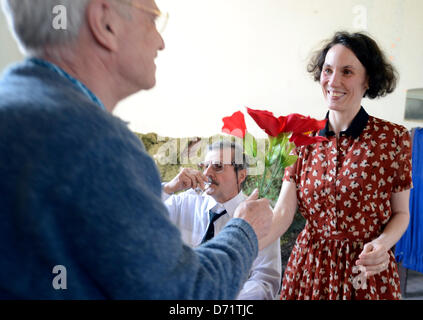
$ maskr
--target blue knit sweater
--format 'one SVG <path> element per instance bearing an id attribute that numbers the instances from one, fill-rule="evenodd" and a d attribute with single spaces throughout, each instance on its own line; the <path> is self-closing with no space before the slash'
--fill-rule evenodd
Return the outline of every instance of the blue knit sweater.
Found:
<path id="1" fill-rule="evenodd" d="M 125 123 L 100 108 L 69 80 L 48 69 L 27 60 L 7 70 L 0 81 L 0 298 L 13 299 L 233 299 L 241 287 L 257 254 L 257 239 L 251 226 L 243 220 L 235 219 L 214 239 L 198 249 L 193 250 L 183 244 L 178 229 L 170 223 L 166 209 L 162 203 L 160 178 L 156 167 L 138 138 L 129 131 Z M 59 275 L 66 287 L 57 289 L 52 285 Z M 53 267 L 60 264 L 66 268 L 66 273 L 53 273 Z"/>

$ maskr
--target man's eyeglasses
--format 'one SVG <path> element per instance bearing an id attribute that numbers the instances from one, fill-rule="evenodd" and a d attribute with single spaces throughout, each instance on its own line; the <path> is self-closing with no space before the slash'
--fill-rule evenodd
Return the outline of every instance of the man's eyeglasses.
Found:
<path id="1" fill-rule="evenodd" d="M 132 0 L 116 0 L 118 1 L 125 4 L 129 5 L 135 8 L 151 14 L 155 15 L 155 20 L 156 28 L 159 33 L 163 33 L 167 25 L 168 20 L 170 15 L 166 12 L 164 13 L 159 10 L 151 8 L 149 8 L 141 4 L 137 3 Z"/>
<path id="2" fill-rule="evenodd" d="M 198 162 L 198 166 L 199 170 L 203 171 L 209 168 L 210 167 L 212 168 L 214 172 L 219 173 L 223 171 L 225 166 L 226 165 L 222 162 L 213 162 L 209 161 L 209 162 L 204 161 L 199 163 Z M 229 165 L 233 165 L 231 164 L 226 164 Z"/>
<path id="3" fill-rule="evenodd" d="M 219 173 L 223 171 L 226 165 L 228 165 L 232 166 L 236 169 L 238 169 L 242 167 L 242 164 L 237 164 L 234 162 L 228 163 L 226 164 L 222 162 L 218 161 L 214 162 L 208 161 L 209 162 L 205 161 L 198 163 L 198 169 L 201 171 L 203 171 L 211 167 L 215 173 Z"/>

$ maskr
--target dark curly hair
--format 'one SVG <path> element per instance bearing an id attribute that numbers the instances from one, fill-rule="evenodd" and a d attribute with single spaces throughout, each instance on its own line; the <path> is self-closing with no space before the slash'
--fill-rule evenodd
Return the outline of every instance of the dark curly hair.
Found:
<path id="1" fill-rule="evenodd" d="M 355 55 L 364 67 L 369 81 L 368 83 L 369 87 L 363 96 L 372 99 L 384 96 L 394 91 L 398 78 L 398 73 L 392 64 L 388 62 L 384 54 L 375 41 L 368 36 L 362 33 L 352 33 L 341 31 L 335 33 L 332 39 L 326 41 L 324 47 L 314 53 L 307 67 L 307 71 L 313 75 L 315 81 L 320 81 L 320 77 L 327 53 L 335 44 L 340 44 L 350 49 Z"/>

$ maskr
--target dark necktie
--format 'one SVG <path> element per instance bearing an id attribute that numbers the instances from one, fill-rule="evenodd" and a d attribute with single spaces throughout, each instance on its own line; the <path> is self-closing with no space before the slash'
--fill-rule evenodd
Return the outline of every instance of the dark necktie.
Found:
<path id="1" fill-rule="evenodd" d="M 219 213 L 216 213 L 211 210 L 209 212 L 210 220 L 206 233 L 203 238 L 201 242 L 201 244 L 202 244 L 214 237 L 214 222 L 223 215 L 228 212 L 225 210 Z"/>

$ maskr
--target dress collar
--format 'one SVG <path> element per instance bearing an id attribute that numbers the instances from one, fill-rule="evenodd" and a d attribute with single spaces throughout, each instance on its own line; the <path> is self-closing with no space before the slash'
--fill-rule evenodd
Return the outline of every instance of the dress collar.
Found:
<path id="1" fill-rule="evenodd" d="M 366 126 L 369 119 L 369 116 L 363 107 L 361 106 L 360 110 L 359 111 L 352 121 L 349 127 L 345 131 L 341 131 L 339 135 L 343 135 L 350 136 L 355 139 L 360 136 L 361 132 L 362 133 Z M 319 136 L 327 137 L 335 135 L 335 133 L 329 129 L 329 121 L 327 121 L 326 124 L 325 128 L 319 131 Z M 329 110 L 326 115 L 326 119 L 330 118 L 329 117 Z"/>

